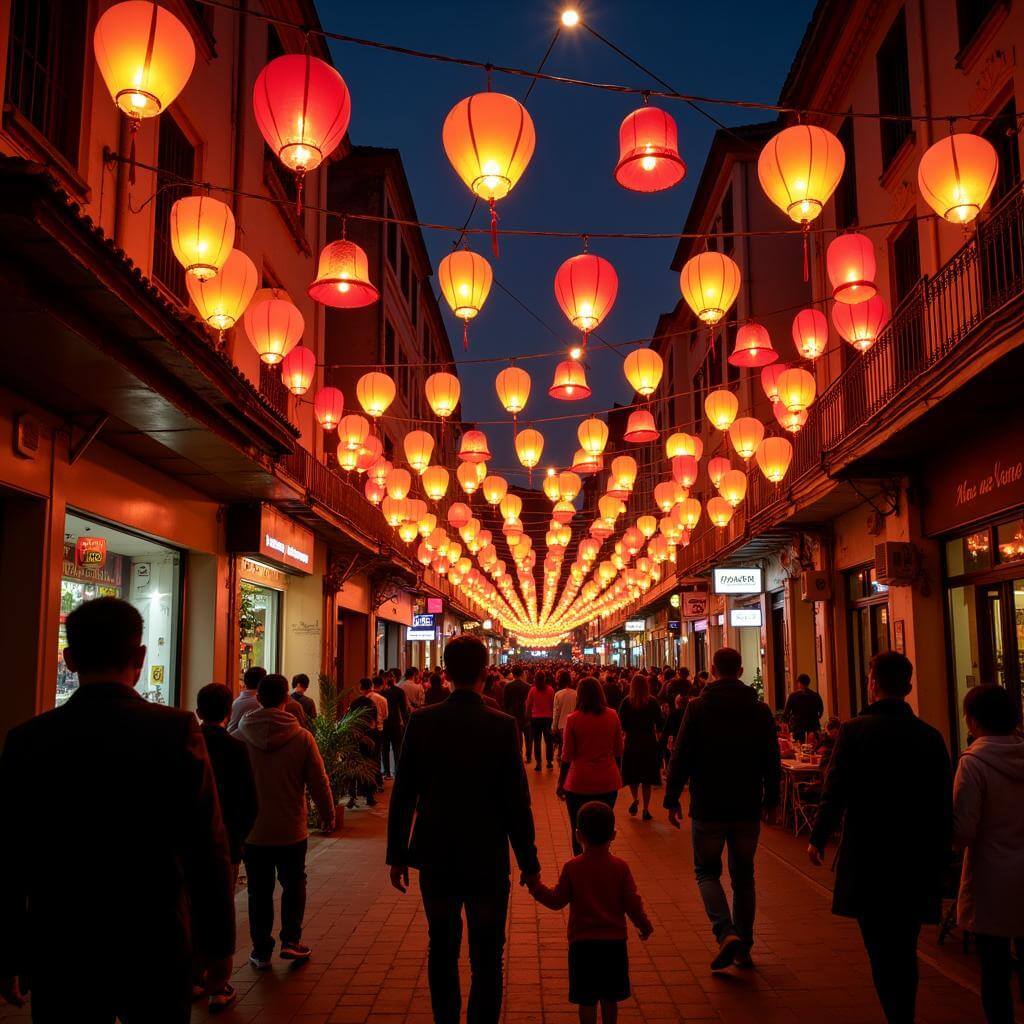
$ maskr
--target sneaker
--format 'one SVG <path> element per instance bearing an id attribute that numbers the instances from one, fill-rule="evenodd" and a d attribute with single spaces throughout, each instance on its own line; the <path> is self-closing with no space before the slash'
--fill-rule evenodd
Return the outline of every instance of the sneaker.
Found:
<path id="1" fill-rule="evenodd" d="M 210 994 L 209 1001 L 209 1008 L 211 1013 L 217 1013 L 227 1009 L 233 1005 L 237 1000 L 237 994 L 233 986 L 229 984 L 226 984 L 216 992 Z"/>
<path id="2" fill-rule="evenodd" d="M 628 806 L 628 811 L 629 815 L 634 816 L 636 815 L 639 807 L 638 801 L 634 801 Z"/>
<path id="3" fill-rule="evenodd" d="M 250 954 L 249 961 L 252 967 L 260 971 L 265 971 L 270 969 L 271 965 L 271 953 L 262 954 L 254 950 Z"/>
<path id="4" fill-rule="evenodd" d="M 734 963 L 736 967 L 744 969 L 751 969 L 755 966 L 750 953 L 749 948 L 744 945 L 736 954 L 734 959 Z"/>
<path id="5" fill-rule="evenodd" d="M 303 961 L 309 959 L 312 951 L 311 948 L 300 943 L 283 943 L 279 954 L 282 959 L 290 960 Z"/>
<path id="6" fill-rule="evenodd" d="M 739 953 L 744 947 L 741 939 L 735 934 L 730 934 L 721 941 L 718 952 L 710 965 L 712 971 L 722 970 L 732 965 L 736 960 Z"/>

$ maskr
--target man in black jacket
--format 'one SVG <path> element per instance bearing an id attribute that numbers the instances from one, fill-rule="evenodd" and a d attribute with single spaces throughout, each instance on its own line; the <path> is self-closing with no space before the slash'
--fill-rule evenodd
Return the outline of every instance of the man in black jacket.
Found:
<path id="1" fill-rule="evenodd" d="M 148 703 L 134 689 L 145 661 L 141 617 L 133 606 L 112 597 L 84 603 L 67 617 L 65 663 L 79 675 L 80 686 L 64 705 L 40 715 L 9 732 L 0 763 L 0 820 L 5 824 L 0 850 L 0 998 L 19 1005 L 27 983 L 36 1024 L 112 1021 L 115 1015 L 125 1024 L 188 1024 L 191 998 L 190 976 L 192 951 L 214 964 L 229 964 L 236 940 L 229 851 L 208 754 L 194 714 Z M 211 985 L 227 982 L 227 976 L 208 979 Z"/>
<path id="2" fill-rule="evenodd" d="M 540 877 L 533 818 L 515 721 L 507 715 L 486 706 L 481 695 L 488 653 L 480 639 L 464 634 L 449 642 L 444 653 L 445 670 L 455 689 L 445 702 L 422 709 L 411 717 L 403 744 L 389 808 L 387 855 L 392 885 L 405 893 L 411 866 L 419 869 L 420 887 L 429 929 L 428 974 L 434 1017 L 439 1024 L 458 1024 L 461 1002 L 458 965 L 464 907 L 468 926 L 472 978 L 467 1017 L 468 1024 L 496 1024 L 501 1012 L 504 938 L 510 888 L 510 842 L 525 885 Z"/>
<path id="3" fill-rule="evenodd" d="M 796 688 L 787 698 L 783 712 L 785 721 L 789 724 L 793 738 L 798 742 L 803 743 L 808 733 L 819 734 L 821 729 L 820 721 L 824 711 L 823 702 L 819 694 L 810 689 L 811 681 L 809 674 L 802 673 L 797 676 Z"/>
<path id="4" fill-rule="evenodd" d="M 952 834 L 951 761 L 940 733 L 917 717 L 905 700 L 911 690 L 912 664 L 903 654 L 889 651 L 876 655 L 870 663 L 868 684 L 870 703 L 856 718 L 842 726 L 825 779 L 818 816 L 807 851 L 812 864 L 821 865 L 828 840 L 846 815 L 836 867 L 833 914 L 857 918 L 870 961 L 875 986 L 888 1022 L 900 1024 L 914 1020 L 918 976 L 916 950 L 921 924 L 940 920 L 943 882 L 949 862 Z"/>
<path id="5" fill-rule="evenodd" d="M 782 770 L 776 730 L 770 709 L 740 679 L 743 668 L 739 652 L 724 647 L 713 654 L 713 680 L 698 697 L 689 702 L 671 755 L 664 803 L 672 825 L 679 827 L 681 791 L 689 783 L 695 875 L 719 949 L 710 966 L 717 971 L 732 964 L 751 967 L 755 905 L 754 866 L 762 809 L 777 806 Z M 727 847 L 733 899 L 732 911 L 721 883 L 723 849 Z"/>
<path id="6" fill-rule="evenodd" d="M 525 761 L 530 762 L 530 741 L 529 722 L 526 710 L 526 702 L 530 687 L 523 677 L 523 670 L 521 666 L 517 665 L 512 668 L 512 679 L 505 685 L 502 695 L 502 709 L 515 720 L 519 728 L 520 736 L 525 748 Z"/>

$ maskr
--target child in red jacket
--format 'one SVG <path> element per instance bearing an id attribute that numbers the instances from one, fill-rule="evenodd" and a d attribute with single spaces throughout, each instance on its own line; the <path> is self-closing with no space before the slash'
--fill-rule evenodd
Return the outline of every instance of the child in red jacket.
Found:
<path id="1" fill-rule="evenodd" d="M 626 917 L 635 923 L 642 941 L 646 941 L 653 932 L 628 864 L 610 853 L 610 846 L 616 835 L 613 810 L 603 802 L 591 801 L 581 806 L 577 820 L 577 834 L 584 852 L 566 863 L 553 890 L 538 882 L 531 887 L 531 896 L 552 910 L 570 906 L 568 929 L 569 1001 L 578 1005 L 580 1024 L 595 1024 L 600 1003 L 602 1024 L 614 1024 L 617 1018 L 617 1003 L 630 997 Z"/>

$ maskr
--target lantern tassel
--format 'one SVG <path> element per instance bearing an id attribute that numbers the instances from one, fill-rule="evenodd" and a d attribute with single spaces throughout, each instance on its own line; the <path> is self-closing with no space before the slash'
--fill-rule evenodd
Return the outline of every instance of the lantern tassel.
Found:
<path id="1" fill-rule="evenodd" d="M 809 233 L 810 229 L 809 224 L 805 224 L 803 232 L 803 282 L 809 282 Z"/>
<path id="2" fill-rule="evenodd" d="M 468 333 L 468 321 L 464 319 L 463 328 L 463 345 L 464 351 L 468 351 L 469 346 Z"/>
<path id="3" fill-rule="evenodd" d="M 492 243 L 492 247 L 495 258 L 499 258 L 498 225 L 498 217 L 494 199 L 489 199 L 490 218 L 490 230 Z"/>
<path id="4" fill-rule="evenodd" d="M 136 138 L 139 128 L 139 120 L 135 118 L 131 118 L 129 128 L 130 137 L 128 181 L 130 186 L 134 186 L 136 182 Z"/>
<path id="5" fill-rule="evenodd" d="M 296 216 L 301 219 L 303 212 L 304 175 L 300 173 L 296 173 Z"/>

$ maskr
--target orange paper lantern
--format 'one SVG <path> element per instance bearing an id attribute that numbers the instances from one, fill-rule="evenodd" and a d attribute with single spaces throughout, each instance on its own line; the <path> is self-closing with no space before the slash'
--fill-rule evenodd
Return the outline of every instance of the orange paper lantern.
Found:
<path id="1" fill-rule="evenodd" d="M 832 310 L 832 319 L 838 333 L 860 352 L 866 352 L 874 344 L 888 317 L 886 306 L 881 296 L 876 295 L 864 302 L 855 304 L 836 303 Z"/>
<path id="2" fill-rule="evenodd" d="M 999 163 L 997 152 L 990 142 L 978 135 L 965 133 L 950 135 L 933 144 L 921 158 L 918 171 L 918 182 L 921 196 L 938 214 L 951 223 L 965 224 L 975 219 L 990 196 L 998 179 Z"/>
<path id="3" fill-rule="evenodd" d="M 759 445 L 756 454 L 756 460 L 764 475 L 770 482 L 779 483 L 785 477 L 793 457 L 793 444 L 783 437 L 767 437 Z"/>
<path id="4" fill-rule="evenodd" d="M 626 442 L 641 444 L 657 440 L 659 433 L 651 412 L 645 409 L 639 409 L 632 412 L 629 416 L 626 429 L 623 436 Z"/>
<path id="5" fill-rule="evenodd" d="M 324 387 L 317 392 L 314 401 L 314 416 L 322 428 L 329 431 L 336 428 L 343 416 L 344 400 L 342 392 L 334 387 Z"/>
<path id="6" fill-rule="evenodd" d="M 630 384 L 639 395 L 646 397 L 654 393 L 660 383 L 663 373 L 663 361 L 659 354 L 650 348 L 642 348 L 630 352 L 625 359 L 623 367 L 625 375 Z"/>
<path id="7" fill-rule="evenodd" d="M 762 368 L 760 378 L 763 389 L 770 402 L 774 402 L 778 401 L 779 394 L 778 385 L 778 380 L 782 373 L 788 368 L 786 364 L 777 363 Z"/>
<path id="8" fill-rule="evenodd" d="M 437 372 L 430 375 L 425 382 L 425 392 L 428 403 L 435 414 L 440 418 L 445 419 L 453 413 L 458 404 L 461 392 L 461 387 L 458 378 L 452 374 L 445 372 Z"/>
<path id="9" fill-rule="evenodd" d="M 235 237 L 235 221 L 230 206 L 206 195 L 184 197 L 175 201 L 171 208 L 169 230 L 173 253 L 188 275 L 203 281 L 210 279 L 224 267 L 231 253 Z"/>
<path id="10" fill-rule="evenodd" d="M 845 166 L 845 154 L 841 143 L 835 135 L 824 128 L 807 124 L 798 124 L 778 132 L 763 148 L 758 160 L 758 174 L 763 190 L 770 200 L 798 224 L 806 224 L 815 219 L 837 187 Z"/>
<path id="11" fill-rule="evenodd" d="M 738 296 L 741 280 L 739 266 L 727 255 L 712 251 L 706 251 L 690 258 L 683 267 L 680 277 L 680 285 L 682 296 L 697 317 L 704 323 L 716 324 L 723 318 Z"/>
<path id="12" fill-rule="evenodd" d="M 468 430 L 462 436 L 458 458 L 464 462 L 473 463 L 482 463 L 488 461 L 491 457 L 486 436 L 481 430 Z"/>
<path id="13" fill-rule="evenodd" d="M 284 290 L 273 288 L 262 288 L 255 293 L 243 316 L 243 324 L 247 335 L 263 362 L 272 365 L 281 362 L 298 343 L 304 329 L 304 320 L 301 313 Z"/>
<path id="14" fill-rule="evenodd" d="M 813 374 L 801 368 L 789 368 L 781 374 L 778 381 L 779 389 L 779 401 L 790 413 L 797 413 L 808 409 L 813 402 L 816 394 L 816 383 Z"/>
<path id="15" fill-rule="evenodd" d="M 356 391 L 357 398 L 365 413 L 374 418 L 380 418 L 394 400 L 396 393 L 396 386 L 391 377 L 384 373 L 374 371 L 362 375 L 357 382 Z"/>
<path id="16" fill-rule="evenodd" d="M 723 389 L 719 389 L 708 394 L 704 404 L 706 413 L 709 421 L 714 428 L 723 431 L 727 430 L 737 415 L 739 404 L 737 397 L 730 391 Z"/>
<path id="17" fill-rule="evenodd" d="M 774 349 L 767 329 L 761 324 L 750 322 L 739 327 L 737 333 L 733 352 L 728 356 L 728 362 L 734 366 L 751 368 L 767 365 L 778 360 L 778 354 Z"/>
<path id="18" fill-rule="evenodd" d="M 738 455 L 745 461 L 749 461 L 755 454 L 764 436 L 764 427 L 760 420 L 753 417 L 742 417 L 735 420 L 728 429 L 728 435 Z"/>
<path id="19" fill-rule="evenodd" d="M 220 332 L 232 328 L 241 317 L 256 292 L 259 278 L 256 268 L 251 259 L 242 250 L 232 249 L 219 273 L 209 278 L 200 278 L 190 274 L 185 277 L 186 288 L 202 319 Z"/>

